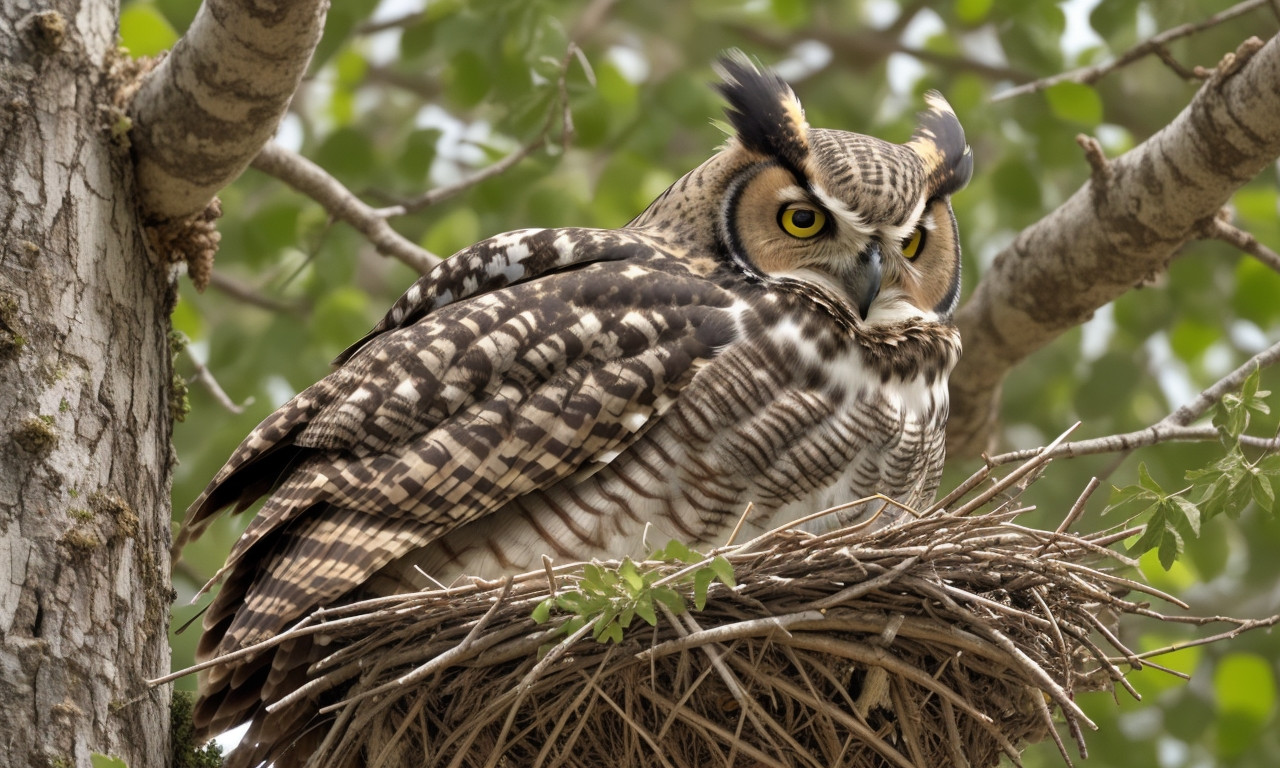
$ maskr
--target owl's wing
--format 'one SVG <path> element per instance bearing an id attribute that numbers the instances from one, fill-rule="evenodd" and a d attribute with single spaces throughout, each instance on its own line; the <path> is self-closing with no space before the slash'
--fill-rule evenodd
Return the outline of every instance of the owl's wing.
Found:
<path id="1" fill-rule="evenodd" d="M 220 508 L 245 509 L 265 494 L 268 498 L 214 581 L 226 581 L 206 614 L 202 656 L 223 652 L 272 636 L 309 611 L 353 591 L 384 565 L 519 496 L 551 485 L 615 456 L 652 424 L 704 363 L 733 340 L 729 293 L 690 270 L 645 234 L 633 231 L 547 230 L 514 233 L 480 244 L 448 260 L 412 287 L 373 333 L 346 353 L 339 368 L 269 417 L 250 434 L 187 513 L 190 530 L 197 533 Z"/>

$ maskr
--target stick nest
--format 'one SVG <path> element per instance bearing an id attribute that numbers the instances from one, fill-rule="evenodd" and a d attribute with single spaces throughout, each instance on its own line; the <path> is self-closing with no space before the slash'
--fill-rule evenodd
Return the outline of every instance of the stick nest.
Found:
<path id="1" fill-rule="evenodd" d="M 1070 763 L 1052 720 L 1055 710 L 1083 751 L 1082 727 L 1093 727 L 1071 698 L 1075 692 L 1127 685 L 1116 663 L 1144 664 L 1118 643 L 1100 616 L 1152 612 L 1122 596 L 1136 590 L 1159 594 L 1112 571 L 1127 560 L 1106 547 L 1132 531 L 1085 536 L 1028 529 L 1011 522 L 1017 510 L 969 517 L 937 512 L 882 530 L 840 530 L 820 536 L 782 530 L 719 552 L 733 565 L 736 587 L 712 583 L 704 610 L 693 610 L 693 586 L 679 587 L 691 609 L 679 614 L 660 606 L 655 627 L 636 618 L 618 643 L 596 642 L 588 624 L 567 638 L 555 629 L 574 615 L 556 613 L 539 625 L 530 616 L 541 601 L 579 586 L 581 567 L 566 566 L 501 582 L 384 598 L 322 612 L 273 642 L 308 633 L 329 653 L 312 668 L 312 681 L 276 706 L 314 700 L 322 709 L 308 724 L 313 742 L 322 742 L 309 765 L 572 766 L 830 766 L 873 767 L 995 766 L 1004 754 L 1016 762 L 1024 745 L 1052 736 Z M 690 567 L 668 561 L 639 564 L 641 573 L 658 570 L 676 586 Z"/>

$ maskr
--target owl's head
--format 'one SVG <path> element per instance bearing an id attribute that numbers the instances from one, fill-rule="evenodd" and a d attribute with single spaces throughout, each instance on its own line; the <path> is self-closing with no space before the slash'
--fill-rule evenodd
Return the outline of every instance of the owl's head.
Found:
<path id="1" fill-rule="evenodd" d="M 724 80 L 717 88 L 729 103 L 727 114 L 735 131 L 724 150 L 670 189 L 636 223 L 658 220 L 689 222 L 691 208 L 716 206 L 713 246 L 728 256 L 741 269 L 767 278 L 785 276 L 821 283 L 845 295 L 867 324 L 891 323 L 910 318 L 950 322 L 960 293 L 960 252 L 957 228 L 948 197 L 969 182 L 973 160 L 957 117 L 941 95 L 930 91 L 915 134 L 904 145 L 845 131 L 809 128 L 796 95 L 776 74 L 758 69 L 741 53 L 722 58 L 717 69 Z"/>

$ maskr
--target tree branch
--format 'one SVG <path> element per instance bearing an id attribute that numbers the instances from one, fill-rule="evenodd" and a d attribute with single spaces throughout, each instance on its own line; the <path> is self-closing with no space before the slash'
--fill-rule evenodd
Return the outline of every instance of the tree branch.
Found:
<path id="1" fill-rule="evenodd" d="M 328 3 L 324 0 L 272 3 L 249 0 L 205 0 L 186 34 L 141 85 L 131 105 L 132 128 L 130 136 L 135 155 L 138 195 L 151 223 L 182 219 L 202 210 L 217 192 L 239 176 L 277 127 L 321 37 Z"/>
<path id="2" fill-rule="evenodd" d="M 1064 82 L 1092 84 L 1114 71 L 1150 54 L 1155 54 L 1183 78 L 1196 77 L 1195 72 L 1185 68 L 1172 59 L 1165 46 L 1168 42 L 1191 35 L 1217 25 L 1266 5 L 1268 0 L 1246 0 L 1196 23 L 1183 24 L 1160 33 L 1132 47 L 1111 61 L 1062 73 L 1011 88 L 993 96 L 991 101 L 996 102 L 1022 95 L 1042 91 Z"/>
<path id="3" fill-rule="evenodd" d="M 1202 234 L 1206 237 L 1223 241 L 1252 256 L 1275 271 L 1280 272 L 1280 255 L 1256 239 L 1253 235 L 1234 226 L 1227 220 L 1220 217 L 1216 217 L 1206 223 Z"/>
<path id="4" fill-rule="evenodd" d="M 1007 463 L 1027 460 L 1034 457 L 1055 458 L 1072 458 L 1085 455 L 1126 452 L 1164 442 L 1181 441 L 1210 441 L 1219 439 L 1222 435 L 1214 425 L 1190 426 L 1226 395 L 1239 389 L 1246 378 L 1256 370 L 1280 362 L 1280 342 L 1255 355 L 1239 367 L 1199 394 L 1196 398 L 1172 412 L 1152 426 L 1132 432 L 1024 450 L 1010 452 L 985 459 L 987 466 L 996 466 Z M 1280 451 L 1280 438 L 1270 439 L 1244 435 L 1240 437 L 1240 444 L 1268 451 Z"/>
<path id="5" fill-rule="evenodd" d="M 984 450 L 993 437 L 1002 380 L 1012 367 L 1068 329 L 1086 321 L 1095 310 L 1162 271 L 1179 248 L 1197 236 L 1238 188 L 1280 156 L 1280 37 L 1264 44 L 1252 37 L 1234 54 L 1229 54 L 1177 119 L 1138 147 L 1106 164 L 1105 173 L 1095 166 L 1092 178 L 1059 208 L 1025 230 L 998 257 L 956 319 L 965 342 L 965 354 L 950 380 L 951 402 L 948 449 L 952 455 L 973 456 Z"/>
<path id="6" fill-rule="evenodd" d="M 254 168 L 282 180 L 295 189 L 320 203 L 333 218 L 347 223 L 365 235 L 380 253 L 396 258 L 422 275 L 441 261 L 438 256 L 418 246 L 398 233 L 387 223 L 385 215 L 364 203 L 317 164 L 272 142 L 265 145 L 252 161 Z"/>

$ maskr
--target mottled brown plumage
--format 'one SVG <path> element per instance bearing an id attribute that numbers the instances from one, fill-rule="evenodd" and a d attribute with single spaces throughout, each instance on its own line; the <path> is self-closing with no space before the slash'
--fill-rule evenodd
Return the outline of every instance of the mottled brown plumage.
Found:
<path id="1" fill-rule="evenodd" d="M 733 56 L 720 64 L 734 135 L 723 150 L 680 180 L 623 230 L 525 230 L 504 234 L 462 250 L 413 285 L 376 328 L 339 357 L 336 370 L 271 415 L 250 434 L 191 507 L 179 546 L 225 507 L 237 513 L 266 498 L 216 579 L 223 583 L 205 615 L 199 656 L 206 659 L 273 637 L 318 607 L 401 590 L 472 576 L 487 577 L 539 568 L 544 552 L 559 561 L 641 555 L 641 536 L 702 546 L 722 544 L 749 501 L 755 506 L 745 525 L 757 532 L 833 505 L 879 492 L 916 506 L 931 500 L 941 471 L 947 378 L 960 350 L 951 320 L 959 290 L 959 247 L 948 196 L 966 183 L 972 165 L 959 123 L 941 98 L 931 93 L 916 136 L 903 146 L 852 133 L 809 128 L 791 90 L 777 77 Z M 315 651 L 306 640 L 204 672 L 195 717 L 202 734 L 218 732 L 247 720 L 254 723 L 235 764 L 293 764 L 306 756 L 288 742 L 315 709 L 308 701 L 267 715 L 265 705 L 302 684 Z M 840 512 L 840 523 L 868 519 L 878 506 Z"/>

